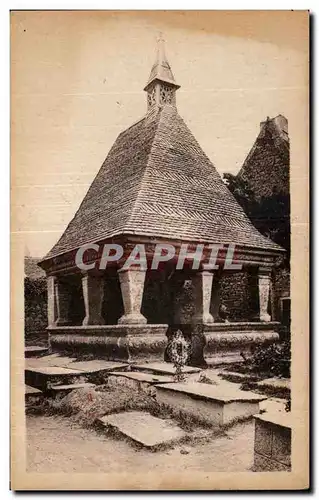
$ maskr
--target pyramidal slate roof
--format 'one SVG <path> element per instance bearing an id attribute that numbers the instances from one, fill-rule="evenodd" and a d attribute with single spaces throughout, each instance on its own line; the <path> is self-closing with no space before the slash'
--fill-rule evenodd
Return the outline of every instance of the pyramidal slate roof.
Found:
<path id="1" fill-rule="evenodd" d="M 213 165 L 201 148 L 173 105 L 166 104 L 163 108 L 157 108 L 119 135 L 74 217 L 69 224 L 60 239 L 43 260 L 46 260 L 79 247 L 84 244 L 124 234 L 159 237 L 177 240 L 194 241 L 223 244 L 233 243 L 238 245 L 273 250 L 282 250 L 279 246 L 259 233 L 230 192 Z"/>

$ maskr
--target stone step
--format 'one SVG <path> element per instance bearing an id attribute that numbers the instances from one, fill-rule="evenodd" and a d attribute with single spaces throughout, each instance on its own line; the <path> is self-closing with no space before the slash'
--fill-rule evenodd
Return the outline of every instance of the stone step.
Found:
<path id="1" fill-rule="evenodd" d="M 49 350 L 49 349 L 45 347 L 35 346 L 26 346 L 25 349 L 25 358 L 28 358 L 36 356 L 40 356 L 48 352 Z"/>
<path id="2" fill-rule="evenodd" d="M 147 373 L 165 375 L 174 375 L 176 371 L 172 363 L 160 362 L 153 362 L 155 363 L 133 364 L 131 367 L 132 371 L 146 372 Z M 200 368 L 188 366 L 182 368 L 182 373 L 187 374 L 185 375 L 198 373 L 202 371 Z"/>
<path id="3" fill-rule="evenodd" d="M 222 387 L 196 382 L 188 384 L 182 383 L 162 384 L 156 386 L 156 398 L 158 402 L 167 406 L 177 413 L 183 413 L 194 418 L 196 421 L 207 423 L 214 426 L 227 426 L 241 420 L 249 418 L 259 412 L 259 403 L 267 398 L 249 391 L 243 391 L 230 387 Z"/>
<path id="4" fill-rule="evenodd" d="M 145 412 L 134 411 L 130 412 L 124 412 L 116 414 L 107 415 L 99 419 L 99 423 L 108 428 L 114 429 L 126 437 L 140 444 L 149 449 L 156 448 L 162 445 L 167 445 L 177 441 L 185 437 L 186 433 L 172 421 L 169 419 L 161 419 L 153 416 Z"/>

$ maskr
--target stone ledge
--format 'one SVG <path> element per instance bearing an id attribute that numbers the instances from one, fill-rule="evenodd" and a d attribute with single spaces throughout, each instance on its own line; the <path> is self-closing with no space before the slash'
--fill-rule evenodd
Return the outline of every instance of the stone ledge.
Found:
<path id="1" fill-rule="evenodd" d="M 280 326 L 280 322 L 272 321 L 270 322 L 235 322 L 223 323 L 219 322 L 209 323 L 203 325 L 204 333 L 225 332 L 248 331 L 261 331 L 276 330 Z"/>
<path id="2" fill-rule="evenodd" d="M 50 343 L 53 351 L 70 353 L 70 356 L 76 356 L 83 353 L 93 354 L 97 357 L 104 357 L 110 360 L 115 361 L 132 362 L 145 359 L 164 360 L 164 353 L 167 346 L 167 336 L 163 333 L 159 334 L 154 332 L 148 335 L 146 330 L 140 329 L 138 336 L 133 334 L 116 336 L 104 335 L 89 335 L 89 332 L 82 331 L 82 334 L 72 333 L 50 333 Z"/>
<path id="3" fill-rule="evenodd" d="M 76 334 L 94 336 L 102 336 L 119 337 L 131 335 L 163 334 L 165 334 L 168 328 L 168 324 L 148 324 L 138 325 L 134 324 L 122 325 L 118 324 L 116 325 L 98 325 L 76 326 L 71 325 L 69 326 L 51 326 L 47 327 L 47 331 L 51 334 L 67 335 Z"/>

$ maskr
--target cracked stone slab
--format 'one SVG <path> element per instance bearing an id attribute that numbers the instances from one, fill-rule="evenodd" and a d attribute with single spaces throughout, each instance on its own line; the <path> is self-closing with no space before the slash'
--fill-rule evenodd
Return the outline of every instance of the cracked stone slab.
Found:
<path id="1" fill-rule="evenodd" d="M 116 414 L 107 415 L 98 420 L 106 427 L 110 427 L 115 429 L 125 436 L 142 445 L 148 448 L 156 447 L 162 444 L 166 444 L 171 443 L 184 437 L 187 434 L 171 420 L 166 420 L 155 417 L 145 412 L 131 411 L 133 412 L 124 412 Z"/>

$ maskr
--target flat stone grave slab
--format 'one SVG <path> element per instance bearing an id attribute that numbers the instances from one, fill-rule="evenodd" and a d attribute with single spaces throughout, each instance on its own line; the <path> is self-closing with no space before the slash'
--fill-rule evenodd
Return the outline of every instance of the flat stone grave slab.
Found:
<path id="1" fill-rule="evenodd" d="M 142 445 L 148 448 L 153 448 L 157 446 L 174 442 L 184 437 L 187 434 L 171 420 L 166 420 L 155 417 L 145 412 L 131 411 L 133 412 L 124 412 L 105 416 L 98 420 L 105 426 L 113 428 L 115 429 L 125 436 Z"/>
<path id="2" fill-rule="evenodd" d="M 42 391 L 36 388 L 32 387 L 28 385 L 25 385 L 25 400 L 26 404 L 31 403 L 31 404 L 37 402 L 41 399 L 42 399 L 43 393 Z"/>
<path id="3" fill-rule="evenodd" d="M 266 390 L 274 392 L 279 391 L 277 390 L 282 391 L 288 395 L 289 395 L 291 387 L 291 384 L 290 379 L 285 378 L 279 379 L 281 378 L 268 378 L 270 379 L 265 379 L 258 382 L 256 383 L 257 387 L 261 390 Z"/>
<path id="4" fill-rule="evenodd" d="M 40 366 L 38 367 L 47 366 L 53 366 L 68 367 L 68 365 L 74 361 L 75 361 L 75 358 L 65 357 L 67 356 L 61 356 L 58 354 L 51 354 L 51 355 L 40 357 L 42 358 L 30 359 L 26 361 L 26 365 L 33 366 Z"/>
<path id="5" fill-rule="evenodd" d="M 131 388 L 138 391 L 142 390 L 148 393 L 155 395 L 153 388 L 155 384 L 173 383 L 173 376 L 167 376 L 152 374 L 144 372 L 110 372 L 108 375 L 108 385 L 111 387 L 123 386 Z"/>
<path id="6" fill-rule="evenodd" d="M 43 353 L 48 352 L 48 348 L 44 347 L 36 346 L 26 346 L 25 349 L 25 357 L 39 356 L 40 355 L 45 354 Z"/>
<path id="7" fill-rule="evenodd" d="M 68 364 L 67 368 L 80 370 L 86 373 L 90 373 L 102 371 L 115 371 L 125 369 L 129 366 L 127 363 L 122 363 L 110 361 L 102 360 L 91 360 L 89 361 L 75 361 Z"/>
<path id="8" fill-rule="evenodd" d="M 56 392 L 54 393 L 62 392 L 66 392 L 70 391 L 84 388 L 95 387 L 95 384 L 91 383 L 75 383 L 73 384 L 55 385 L 51 386 L 50 390 Z"/>
<path id="9" fill-rule="evenodd" d="M 204 383 L 194 382 L 189 384 L 185 383 L 159 384 L 155 386 L 156 390 L 156 398 L 158 402 L 167 406 L 176 411 L 177 413 L 182 412 L 195 418 L 196 420 L 218 426 L 225 426 L 233 423 L 237 421 L 249 418 L 259 412 L 259 403 L 267 398 L 249 391 L 242 391 L 231 387 L 210 385 Z"/>
<path id="10" fill-rule="evenodd" d="M 174 375 L 176 371 L 172 363 L 158 362 L 153 362 L 155 363 L 135 364 L 132 365 L 132 370 L 144 371 L 146 372 L 162 374 L 167 375 Z M 182 370 L 183 373 L 188 374 L 198 373 L 202 371 L 200 368 L 188 366 L 184 366 Z"/>
<path id="11" fill-rule="evenodd" d="M 34 367 L 27 367 L 25 370 L 25 383 L 30 386 L 38 388 L 42 390 L 47 390 L 51 385 L 61 383 L 72 383 L 81 376 L 85 375 L 83 371 L 79 370 L 56 366 L 38 366 Z"/>
<path id="12" fill-rule="evenodd" d="M 150 373 L 138 372 L 130 371 L 132 372 L 110 372 L 110 376 L 112 376 L 120 378 L 125 378 L 133 380 L 140 382 L 144 382 L 149 384 L 168 383 L 172 383 L 173 381 L 173 377 L 171 376 L 167 376 L 151 374 Z"/>
<path id="13" fill-rule="evenodd" d="M 38 366 L 40 367 L 32 368 L 32 371 L 38 373 L 46 375 L 66 375 L 71 374 L 78 375 L 83 372 L 83 370 L 77 369 L 73 369 L 64 367 L 56 366 Z"/>
<path id="14" fill-rule="evenodd" d="M 36 388 L 26 385 L 25 386 L 25 394 L 28 395 L 33 395 L 42 394 L 42 391 Z"/>

